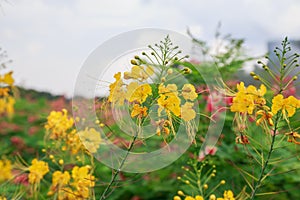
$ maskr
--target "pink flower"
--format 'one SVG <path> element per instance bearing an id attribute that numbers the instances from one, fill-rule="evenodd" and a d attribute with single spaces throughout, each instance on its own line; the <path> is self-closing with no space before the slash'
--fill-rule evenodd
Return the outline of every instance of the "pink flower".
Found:
<path id="1" fill-rule="evenodd" d="M 216 151 L 217 151 L 217 147 L 213 146 L 206 146 L 204 151 L 205 152 L 201 151 L 200 152 L 198 159 L 200 162 L 204 160 L 205 158 L 205 156 L 210 155 L 215 155 Z"/>
<path id="2" fill-rule="evenodd" d="M 22 138 L 17 136 L 14 136 L 10 138 L 11 143 L 16 146 L 19 148 L 17 149 L 22 149 L 20 148 L 24 147 L 25 143 L 23 139 Z"/>
<path id="3" fill-rule="evenodd" d="M 23 184 L 25 186 L 29 185 L 28 180 L 28 174 L 22 174 L 16 175 L 21 172 L 17 171 L 15 171 L 12 173 L 16 174 L 15 178 L 13 180 L 14 183 L 17 184 Z"/>

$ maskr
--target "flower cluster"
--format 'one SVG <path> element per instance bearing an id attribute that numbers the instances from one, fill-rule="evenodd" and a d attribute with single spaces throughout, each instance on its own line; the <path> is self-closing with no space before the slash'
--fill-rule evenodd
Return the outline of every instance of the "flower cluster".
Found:
<path id="1" fill-rule="evenodd" d="M 245 87 L 243 82 L 237 84 L 237 92 L 229 92 L 233 98 L 233 101 L 230 110 L 235 113 L 234 121 L 236 124 L 236 143 L 249 144 L 244 146 L 247 154 L 253 159 L 251 162 L 257 164 L 259 171 L 247 169 L 247 167 L 243 167 L 239 171 L 245 174 L 245 180 L 251 190 L 250 199 L 254 199 L 258 195 L 257 192 L 263 184 L 267 177 L 272 175 L 274 167 L 269 167 L 275 163 L 287 161 L 280 156 L 274 157 L 274 152 L 280 149 L 289 148 L 289 145 L 282 145 L 282 141 L 287 137 L 287 141 L 299 145 L 300 135 L 297 131 L 299 130 L 299 121 L 294 119 L 299 118 L 297 112 L 300 107 L 300 101 L 297 97 L 295 91 L 287 91 L 293 88 L 293 84 L 297 79 L 298 72 L 295 69 L 300 66 L 298 63 L 299 54 L 295 53 L 291 55 L 291 46 L 286 37 L 281 44 L 282 48 L 276 47 L 273 52 L 276 59 L 272 59 L 268 56 L 264 56 L 268 60 L 268 64 L 258 60 L 258 64 L 261 65 L 263 70 L 259 73 L 251 72 L 250 74 L 255 81 L 262 82 L 259 89 L 252 85 Z M 265 132 L 266 134 L 257 138 L 257 131 Z M 256 122 L 254 126 L 249 123 Z M 271 160 L 277 160 L 273 164 Z"/>
<path id="2" fill-rule="evenodd" d="M 262 108 L 266 104 L 266 100 L 264 98 L 264 94 L 265 96 L 267 90 L 265 86 L 262 84 L 259 89 L 252 85 L 248 86 L 247 88 L 245 87 L 243 82 L 241 82 L 241 83 L 237 85 L 238 92 L 236 94 L 233 99 L 233 102 L 230 108 L 232 112 L 236 112 L 252 114 L 255 108 Z"/>
<path id="3" fill-rule="evenodd" d="M 79 135 L 82 142 L 85 146 L 87 150 L 88 149 L 90 153 L 96 153 L 99 147 L 100 147 L 101 141 L 101 137 L 99 132 L 98 132 L 93 128 L 86 128 L 86 129 L 77 133 Z"/>
<path id="4" fill-rule="evenodd" d="M 274 126 L 274 116 L 278 114 L 281 111 L 283 118 L 289 123 L 289 118 L 294 116 L 298 108 L 300 108 L 300 100 L 293 96 L 289 96 L 286 98 L 281 94 L 276 95 L 272 99 L 272 105 L 270 106 L 267 105 L 267 101 L 264 97 L 267 91 L 266 86 L 262 84 L 259 89 L 252 85 L 245 87 L 243 81 L 242 83 L 237 84 L 237 88 L 238 92 L 233 95 L 233 102 L 230 108 L 231 111 L 239 114 L 246 115 L 251 115 L 255 112 L 254 118 L 256 121 L 256 125 L 261 125 L 261 124 L 265 125 Z M 237 137 L 236 142 L 245 144 L 248 143 L 247 136 L 243 135 Z M 293 142 L 297 145 L 296 139 L 298 134 L 295 134 L 297 132 L 294 132 L 294 139 L 290 139 L 287 141 Z M 239 131 L 243 132 L 242 130 Z"/>
<path id="5" fill-rule="evenodd" d="M 95 178 L 91 173 L 91 167 L 87 165 L 82 167 L 75 166 L 72 170 L 71 174 L 67 171 L 62 172 L 60 171 L 55 171 L 52 175 L 52 184 L 48 193 L 48 197 L 56 194 L 58 199 L 60 200 L 67 199 L 73 200 L 80 199 L 85 199 L 89 198 L 91 193 L 91 187 L 92 189 L 95 185 Z"/>
<path id="6" fill-rule="evenodd" d="M 45 125 L 45 129 L 46 129 L 48 133 L 47 138 L 48 136 L 50 140 L 56 141 L 56 145 L 60 146 L 63 151 L 69 150 L 72 154 L 77 154 L 82 148 L 82 144 L 79 136 L 75 128 L 74 129 L 74 124 L 75 120 L 71 117 L 68 116 L 68 112 L 65 108 L 61 111 L 52 111 L 47 118 L 47 122 Z"/>
<path id="7" fill-rule="evenodd" d="M 53 139 L 60 140 L 65 139 L 68 130 L 69 130 L 73 127 L 74 123 L 74 119 L 68 117 L 68 111 L 65 109 L 63 109 L 62 112 L 58 111 L 52 111 L 47 118 L 47 122 L 45 125 L 45 129 L 50 132 L 50 138 Z"/>
<path id="8" fill-rule="evenodd" d="M 188 83 L 180 85 L 171 82 L 177 77 L 185 73 L 190 73 L 191 69 L 185 68 L 177 73 L 177 69 L 170 66 L 151 63 L 151 64 L 137 56 L 134 57 L 136 58 L 131 61 L 132 65 L 131 70 L 123 73 L 119 72 L 114 75 L 115 81 L 109 85 L 109 91 L 108 102 L 110 102 L 113 107 L 126 105 L 129 107 L 132 118 L 143 119 L 147 119 L 149 115 L 149 111 L 157 113 L 156 125 L 157 129 L 157 135 L 161 135 L 161 133 L 168 135 L 171 133 L 175 134 L 173 123 L 175 118 L 179 118 L 188 123 L 195 119 L 197 114 L 194 108 L 195 104 L 194 102 L 198 96 L 194 85 Z M 154 55 L 158 52 L 153 51 L 150 55 Z M 147 54 L 143 52 L 143 54 L 149 58 Z"/>

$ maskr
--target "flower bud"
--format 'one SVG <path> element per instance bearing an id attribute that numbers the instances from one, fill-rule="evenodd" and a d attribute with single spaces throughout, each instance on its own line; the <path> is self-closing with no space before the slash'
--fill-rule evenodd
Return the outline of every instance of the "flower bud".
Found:
<path id="1" fill-rule="evenodd" d="M 174 196 L 173 200 L 180 200 L 182 199 L 178 196 Z"/>
<path id="2" fill-rule="evenodd" d="M 60 159 L 59 162 L 60 165 L 63 165 L 64 164 L 64 160 L 62 159 Z"/>
<path id="3" fill-rule="evenodd" d="M 256 75 L 255 72 L 250 72 L 250 73 L 251 76 L 255 76 Z"/>
<path id="4" fill-rule="evenodd" d="M 177 193 L 178 195 L 183 196 L 184 196 L 184 194 L 180 189 Z"/>
<path id="5" fill-rule="evenodd" d="M 256 76 L 253 76 L 253 79 L 256 80 L 260 80 L 258 76 L 254 75 Z"/>
<path id="6" fill-rule="evenodd" d="M 216 197 L 213 193 L 211 196 L 210 194 L 209 200 L 216 200 Z"/>
<path id="7" fill-rule="evenodd" d="M 167 72 L 169 75 L 173 73 L 173 69 L 168 69 Z"/>
<path id="8" fill-rule="evenodd" d="M 104 127 L 106 125 L 104 123 L 100 123 L 99 125 L 100 127 Z"/>

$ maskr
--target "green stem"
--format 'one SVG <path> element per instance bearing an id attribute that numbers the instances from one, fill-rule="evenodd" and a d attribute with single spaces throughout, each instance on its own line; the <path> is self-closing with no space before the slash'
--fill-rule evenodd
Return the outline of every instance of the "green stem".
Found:
<path id="1" fill-rule="evenodd" d="M 278 126 L 279 116 L 277 115 L 275 123 L 274 131 L 272 137 L 271 145 L 266 159 L 261 171 L 258 181 L 257 181 L 255 186 L 251 194 L 251 198 L 249 199 L 253 200 L 255 196 L 257 191 L 260 187 L 263 179 L 264 178 L 266 169 L 269 163 L 270 158 L 272 153 L 274 149 L 274 145 L 275 141 L 276 133 L 278 129 Z"/>
<path id="2" fill-rule="evenodd" d="M 128 148 L 125 156 L 120 164 L 119 168 L 117 169 L 112 177 L 110 182 L 102 194 L 100 198 L 100 200 L 102 200 L 106 199 L 106 195 L 107 193 L 110 189 L 115 181 L 116 178 L 120 172 L 125 163 L 126 160 L 129 154 L 132 149 L 137 138 L 137 133 L 133 138 L 132 142 L 130 144 L 129 148 Z"/>

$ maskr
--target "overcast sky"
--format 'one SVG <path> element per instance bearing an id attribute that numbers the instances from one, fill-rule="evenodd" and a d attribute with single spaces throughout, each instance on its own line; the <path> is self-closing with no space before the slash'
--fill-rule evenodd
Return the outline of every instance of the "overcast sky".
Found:
<path id="1" fill-rule="evenodd" d="M 0 18 L 0 47 L 4 48 L 13 62 L 12 66 L 17 84 L 30 88 L 46 91 L 50 91 L 56 94 L 72 95 L 73 90 L 77 75 L 83 63 L 90 53 L 103 42 L 120 33 L 140 28 L 162 28 L 185 33 L 188 26 L 199 39 L 210 41 L 214 36 L 215 30 L 219 20 L 222 24 L 221 33 L 231 33 L 234 37 L 245 38 L 249 55 L 259 55 L 266 52 L 268 40 L 281 40 L 285 35 L 292 39 L 300 39 L 300 0 L 294 0 L 174 0 L 33 0 L 29 1 L 21 0 L 0 0 L 1 5 Z"/>

